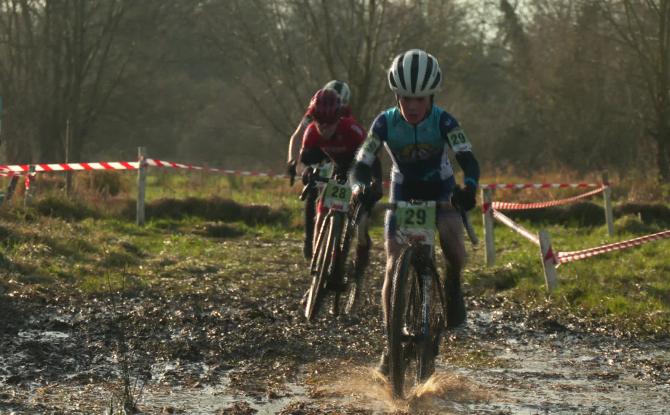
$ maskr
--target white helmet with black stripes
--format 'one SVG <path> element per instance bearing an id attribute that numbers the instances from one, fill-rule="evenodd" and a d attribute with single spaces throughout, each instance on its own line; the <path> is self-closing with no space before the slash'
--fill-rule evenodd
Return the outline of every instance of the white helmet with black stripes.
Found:
<path id="1" fill-rule="evenodd" d="M 388 77 L 389 85 L 392 91 L 400 96 L 415 97 L 420 97 L 433 95 L 439 88 L 442 78 L 441 71 L 437 59 L 430 54 L 420 49 L 411 49 L 395 57 L 388 71 Z"/>
<path id="2" fill-rule="evenodd" d="M 349 87 L 347 83 L 343 81 L 337 80 L 331 80 L 325 85 L 324 85 L 323 89 L 332 89 L 336 91 L 340 97 L 343 105 L 348 105 L 351 96 L 351 92 Z"/>

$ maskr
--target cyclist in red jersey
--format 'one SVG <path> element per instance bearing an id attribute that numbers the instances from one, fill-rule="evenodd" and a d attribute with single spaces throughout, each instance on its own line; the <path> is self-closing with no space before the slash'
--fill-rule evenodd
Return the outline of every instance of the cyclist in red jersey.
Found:
<path id="1" fill-rule="evenodd" d="M 308 109 L 290 139 L 288 148 L 287 171 L 292 184 L 297 174 L 298 160 L 298 155 L 305 131 L 313 119 Z M 312 252 L 312 243 L 315 217 L 316 215 L 315 207 L 318 194 L 318 188 L 312 187 L 306 194 L 304 215 L 305 225 L 305 236 L 303 248 L 303 254 L 306 259 L 311 258 Z M 324 85 L 323 89 L 331 89 L 336 91 L 340 97 L 343 106 L 342 113 L 343 118 L 351 114 L 351 109 L 349 103 L 351 96 L 350 88 L 346 82 L 338 80 L 332 80 Z M 302 183 L 307 185 L 310 174 L 314 173 L 315 168 L 305 168 L 302 172 Z M 322 166 L 328 171 L 327 166 Z"/>
<path id="2" fill-rule="evenodd" d="M 296 154 L 300 148 L 304 133 L 309 124 L 313 121 L 313 118 L 308 107 L 308 109 L 301 120 L 300 123 L 290 138 L 288 149 L 287 168 L 289 175 L 296 176 L 297 163 L 298 161 Z M 351 115 L 351 108 L 349 104 L 351 96 L 351 92 L 350 88 L 346 82 L 338 80 L 333 80 L 326 83 L 322 89 L 332 89 L 336 91 L 340 97 L 342 105 L 342 116 L 345 117 Z"/>
<path id="3" fill-rule="evenodd" d="M 300 161 L 307 165 L 319 163 L 327 158 L 333 162 L 334 166 L 332 177 L 346 179 L 352 166 L 359 147 L 365 141 L 366 131 L 351 115 L 343 116 L 343 107 L 340 98 L 336 92 L 330 89 L 322 89 L 315 94 L 310 103 L 308 113 L 314 120 L 308 126 L 304 134 L 303 143 L 300 153 Z M 369 261 L 369 253 L 371 242 L 368 232 L 368 218 L 374 203 L 380 199 L 382 195 L 381 165 L 378 159 L 372 165 L 373 184 L 368 192 L 359 196 L 359 200 L 366 208 L 359 224 L 359 233 L 357 237 L 356 255 L 354 271 L 357 276 L 362 274 Z M 325 211 L 320 201 L 317 210 L 316 229 L 318 229 Z"/>

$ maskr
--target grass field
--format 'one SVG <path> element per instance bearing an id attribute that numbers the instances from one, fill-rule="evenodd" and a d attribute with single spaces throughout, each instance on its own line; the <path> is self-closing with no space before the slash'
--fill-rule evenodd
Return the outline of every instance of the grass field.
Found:
<path id="1" fill-rule="evenodd" d="M 190 273 L 213 274 L 214 279 L 253 288 L 254 261 L 283 257 L 281 263 L 301 264 L 299 250 L 288 247 L 287 242 L 301 239 L 301 203 L 297 198 L 300 186 L 289 187 L 284 180 L 156 171 L 149 175 L 147 193 L 147 226 L 139 228 L 134 223 L 134 175 L 127 173 L 84 174 L 76 177 L 75 196 L 66 199 L 58 189 L 63 179 L 56 176 L 37 181 L 33 200 L 29 206 L 23 206 L 21 193 L 0 212 L 0 294 L 58 296 L 74 291 L 87 294 L 161 286 L 174 290 L 197 290 L 197 283 L 165 283 L 186 268 Z M 470 261 L 465 274 L 466 294 L 473 297 L 502 297 L 516 306 L 551 314 L 564 323 L 594 325 L 600 329 L 640 335 L 667 336 L 670 331 L 670 241 L 666 240 L 561 266 L 559 288 L 551 296 L 545 292 L 539 249 L 501 225 L 496 225 L 497 266 L 486 268 L 482 248 L 470 250 Z M 615 187 L 616 235 L 610 239 L 602 222 L 589 222 L 593 211 L 598 211 L 602 199 L 594 198 L 593 203 L 516 216 L 521 224 L 531 230 L 546 229 L 552 234 L 554 248 L 569 251 L 624 240 L 670 228 L 670 215 L 663 188 L 648 192 L 654 203 L 640 207 L 640 213 L 624 214 L 631 201 L 640 201 L 638 193 Z M 580 191 L 563 191 L 498 193 L 499 200 L 542 201 L 574 195 Z M 265 258 L 255 258 L 236 244 L 234 249 L 227 247 L 225 241 L 231 237 L 266 246 Z M 376 245 L 382 242 L 382 222 L 379 217 L 371 234 Z M 481 216 L 477 210 L 470 214 L 481 238 Z M 497 177 L 482 182 L 504 181 Z"/>

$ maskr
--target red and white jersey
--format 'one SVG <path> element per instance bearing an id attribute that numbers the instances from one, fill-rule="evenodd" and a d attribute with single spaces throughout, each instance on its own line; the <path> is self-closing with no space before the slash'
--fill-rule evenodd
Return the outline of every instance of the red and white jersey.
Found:
<path id="1" fill-rule="evenodd" d="M 304 134 L 301 152 L 308 150 L 320 149 L 336 164 L 336 169 L 340 171 L 348 169 L 356 155 L 357 150 L 364 141 L 366 137 L 366 133 L 364 129 L 353 117 L 349 116 L 340 119 L 332 137 L 328 139 L 322 137 L 317 128 L 314 122 L 309 124 Z"/>

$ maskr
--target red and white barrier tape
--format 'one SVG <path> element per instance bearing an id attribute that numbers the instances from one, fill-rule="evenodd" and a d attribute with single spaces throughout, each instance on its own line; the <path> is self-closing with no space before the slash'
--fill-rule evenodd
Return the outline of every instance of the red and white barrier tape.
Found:
<path id="1" fill-rule="evenodd" d="M 511 219 L 505 215 L 498 211 L 494 209 L 492 212 L 494 218 L 498 220 L 506 225 L 518 233 L 526 238 L 533 243 L 539 246 L 540 242 L 538 236 L 534 234 L 515 222 Z"/>
<path id="2" fill-rule="evenodd" d="M 601 254 L 618 250 L 635 247 L 650 242 L 663 239 L 670 238 L 670 230 L 666 230 L 661 232 L 636 238 L 629 240 L 577 251 L 563 252 L 558 252 L 557 256 L 559 264 L 575 261 L 592 257 Z"/>
<path id="3" fill-rule="evenodd" d="M 571 203 L 581 199 L 589 197 L 602 192 L 607 187 L 603 186 L 602 187 L 586 193 L 569 198 L 545 202 L 525 203 L 503 202 L 492 202 L 491 208 L 499 210 L 526 210 L 543 208 L 563 205 Z"/>
<path id="4" fill-rule="evenodd" d="M 139 161 L 119 161 L 115 162 L 64 163 L 35 164 L 35 172 L 43 172 L 74 171 L 109 170 L 135 170 L 139 168 Z M 206 171 L 243 176 L 250 176 L 280 178 L 285 178 L 289 176 L 282 174 L 278 174 L 267 172 L 234 170 L 228 169 L 213 168 L 209 167 L 148 158 L 145 160 L 147 166 L 158 167 L 166 167 L 182 169 Z M 525 183 L 511 184 L 499 183 L 497 184 L 480 184 L 480 187 L 491 189 L 523 189 L 532 188 L 537 189 L 560 188 L 580 188 L 597 187 L 601 185 L 593 183 Z M 27 164 L 20 165 L 0 165 L 0 176 L 8 176 L 27 173 L 31 165 Z"/>
<path id="5" fill-rule="evenodd" d="M 29 171 L 31 166 L 35 166 L 35 172 L 78 171 L 105 170 L 129 170 L 138 169 L 139 165 L 138 161 L 133 162 L 102 162 L 80 163 L 66 163 L 23 165 L 8 165 L 0 166 L 1 169 L 8 172 L 13 173 L 25 174 Z"/>
<path id="6" fill-rule="evenodd" d="M 537 189 L 565 188 L 586 188 L 597 187 L 601 184 L 591 183 L 520 183 L 514 184 L 498 183 L 496 184 L 481 184 L 480 187 L 488 189 L 526 189 L 530 188 Z"/>
<path id="7" fill-rule="evenodd" d="M 153 159 L 147 159 L 146 161 L 148 166 L 157 167 L 169 167 L 173 168 L 203 171 L 207 171 L 228 174 L 244 176 L 264 177 L 279 178 L 287 178 L 288 176 L 284 174 L 277 174 L 254 171 L 244 171 L 225 169 L 207 167 L 161 160 Z"/>

